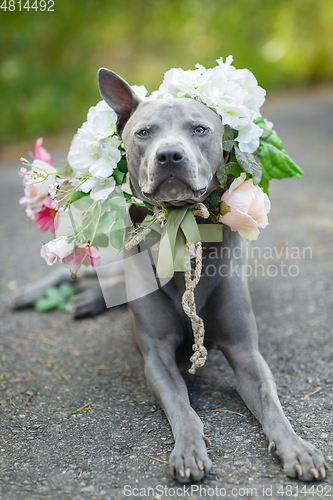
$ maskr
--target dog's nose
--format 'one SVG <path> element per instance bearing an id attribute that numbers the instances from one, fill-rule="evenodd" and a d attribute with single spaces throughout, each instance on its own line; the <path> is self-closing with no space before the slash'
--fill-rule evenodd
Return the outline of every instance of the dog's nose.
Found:
<path id="1" fill-rule="evenodd" d="M 179 148 L 164 148 L 158 150 L 156 155 L 157 159 L 159 165 L 164 167 L 171 168 L 175 166 L 181 162 L 183 158 L 183 150 Z"/>

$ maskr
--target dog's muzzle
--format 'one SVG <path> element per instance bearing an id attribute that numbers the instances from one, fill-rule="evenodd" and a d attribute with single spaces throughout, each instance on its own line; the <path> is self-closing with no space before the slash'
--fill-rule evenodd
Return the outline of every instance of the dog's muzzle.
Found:
<path id="1" fill-rule="evenodd" d="M 142 190 L 143 195 L 153 203 L 160 204 L 169 204 L 177 206 L 200 201 L 207 191 L 207 187 L 197 190 L 187 180 L 192 178 L 188 174 L 189 167 L 188 160 L 184 151 L 181 147 L 174 146 L 174 147 L 163 146 L 156 151 L 155 160 L 155 185 L 151 185 L 151 189 Z"/>

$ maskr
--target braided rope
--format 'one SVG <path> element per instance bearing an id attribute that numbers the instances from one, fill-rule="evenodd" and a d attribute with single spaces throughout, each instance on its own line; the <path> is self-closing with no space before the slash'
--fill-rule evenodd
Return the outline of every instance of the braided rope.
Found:
<path id="1" fill-rule="evenodd" d="M 194 294 L 194 290 L 200 279 L 202 268 L 202 244 L 200 240 L 195 246 L 195 250 L 196 262 L 193 280 L 191 277 L 191 271 L 185 271 L 185 291 L 182 297 L 182 306 L 185 313 L 190 319 L 195 343 L 192 346 L 194 352 L 190 359 L 192 365 L 188 373 L 195 374 L 196 370 L 205 364 L 207 357 L 207 351 L 203 344 L 205 332 L 203 320 L 197 314 Z M 202 203 L 198 203 L 193 211 L 193 215 L 199 217 L 208 218 L 210 214 L 206 206 Z"/>
<path id="2" fill-rule="evenodd" d="M 194 353 L 189 360 L 193 363 L 188 373 L 195 374 L 196 370 L 204 365 L 207 358 L 207 351 L 203 344 L 205 331 L 203 321 L 196 313 L 196 307 L 195 303 L 194 290 L 198 283 L 201 275 L 202 265 L 202 246 L 201 241 L 195 244 L 196 252 L 196 264 L 193 280 L 191 277 L 191 271 L 185 271 L 185 284 L 186 288 L 182 298 L 182 306 L 185 313 L 190 319 L 195 343 L 192 346 Z"/>
<path id="3" fill-rule="evenodd" d="M 141 231 L 127 242 L 124 247 L 125 247 L 126 250 L 130 250 L 135 246 L 137 246 L 140 242 L 144 240 L 147 235 L 151 232 L 151 228 L 147 227 Z"/>
<path id="4" fill-rule="evenodd" d="M 205 218 L 205 219 L 209 218 L 210 214 L 208 209 L 203 203 L 199 203 L 197 204 L 196 204 L 192 212 L 194 216 L 201 217 Z"/>
<path id="5" fill-rule="evenodd" d="M 135 235 L 126 243 L 125 244 L 124 249 L 129 250 L 136 246 L 142 241 L 146 238 L 146 237 L 152 230 L 151 228 L 147 227 L 139 232 L 139 233 Z M 156 210 L 155 216 L 158 221 L 160 222 L 161 226 L 162 228 L 164 224 L 166 219 L 164 212 Z M 132 196 L 132 200 L 136 202 L 141 201 L 136 198 Z"/>

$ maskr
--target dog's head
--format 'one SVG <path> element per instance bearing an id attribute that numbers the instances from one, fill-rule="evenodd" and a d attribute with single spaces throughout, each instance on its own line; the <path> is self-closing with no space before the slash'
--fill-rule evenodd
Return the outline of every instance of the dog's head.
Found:
<path id="1" fill-rule="evenodd" d="M 103 98 L 118 115 L 117 129 L 124 143 L 132 189 L 135 196 L 155 205 L 169 204 L 178 206 L 202 201 L 219 185 L 215 173 L 224 164 L 222 142 L 224 128 L 219 116 L 212 110 L 200 102 L 186 98 L 154 99 L 141 101 L 133 92 L 130 86 L 116 74 L 102 67 L 98 73 L 100 93 Z"/>

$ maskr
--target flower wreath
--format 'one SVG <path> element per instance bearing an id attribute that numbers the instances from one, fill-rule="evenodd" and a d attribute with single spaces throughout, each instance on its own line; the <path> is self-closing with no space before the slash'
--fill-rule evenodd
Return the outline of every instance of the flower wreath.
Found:
<path id="1" fill-rule="evenodd" d="M 51 230 L 54 237 L 41 248 L 41 255 L 50 266 L 58 260 L 69 265 L 75 278 L 82 265 L 98 266 L 100 262 L 99 247 L 106 247 L 110 244 L 119 251 L 123 248 L 128 204 L 145 206 L 151 213 L 139 230 L 133 230 L 129 247 L 147 236 L 151 227 L 171 225 L 173 208 L 153 206 L 133 197 L 126 184 L 127 172 L 126 152 L 116 130 L 117 115 L 103 100 L 88 110 L 87 119 L 78 130 L 72 141 L 67 158 L 69 165 L 56 169 L 50 156 L 42 146 L 43 138 L 36 140 L 34 154 L 30 153 L 32 162 L 22 158 L 23 164 L 20 173 L 23 178 L 25 196 L 19 202 L 25 209 L 27 215 L 41 231 Z M 134 93 L 141 99 L 190 98 L 204 103 L 219 115 L 224 126 L 223 147 L 228 161 L 216 173 L 220 186 L 203 201 L 204 208 L 214 223 L 211 227 L 226 225 L 249 240 L 257 239 L 260 229 L 268 224 L 267 214 L 271 208 L 268 194 L 269 180 L 303 175 L 302 171 L 293 161 L 285 150 L 282 142 L 273 129 L 273 124 L 262 117 L 260 109 L 265 99 L 265 90 L 259 86 L 253 74 L 247 69 L 237 69 L 232 66 L 233 59 L 230 55 L 225 62 L 220 57 L 215 67 L 208 69 L 198 64 L 194 70 L 172 69 L 166 72 L 160 88 L 149 96 L 144 86 L 131 86 Z M 171 270 L 188 270 L 175 267 Z M 187 244 L 187 251 L 194 252 Z"/>

